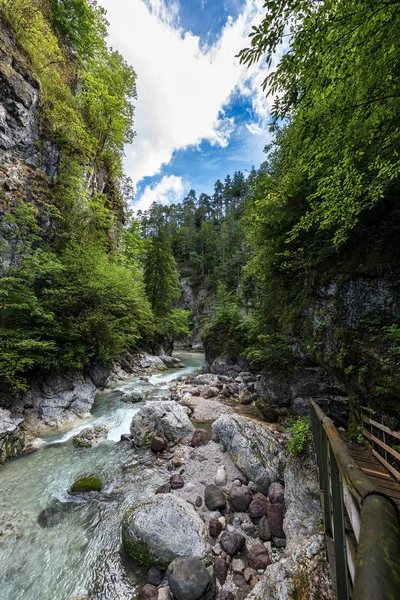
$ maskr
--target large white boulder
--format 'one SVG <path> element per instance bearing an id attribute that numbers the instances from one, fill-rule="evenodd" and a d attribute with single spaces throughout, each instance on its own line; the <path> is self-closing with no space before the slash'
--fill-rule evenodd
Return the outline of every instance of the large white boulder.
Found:
<path id="1" fill-rule="evenodd" d="M 158 494 L 148 500 L 134 506 L 125 513 L 122 523 L 122 540 L 125 551 L 141 564 L 154 565 L 165 568 L 176 558 L 195 557 L 202 558 L 206 556 L 208 548 L 206 531 L 204 523 L 190 504 L 178 497 L 171 494 Z"/>
<path id="2" fill-rule="evenodd" d="M 138 446 L 143 446 L 150 445 L 152 438 L 155 434 L 163 435 L 169 442 L 176 442 L 182 437 L 188 436 L 193 434 L 194 428 L 184 408 L 177 403 L 172 401 L 155 401 L 150 404 L 144 406 L 135 414 L 132 420 L 130 429 L 133 443 Z"/>
<path id="3" fill-rule="evenodd" d="M 238 415 L 223 415 L 216 420 L 212 426 L 213 433 L 217 435 L 218 439 L 226 448 L 232 459 L 240 471 L 250 480 L 255 482 L 258 491 L 268 495 L 269 485 L 282 477 L 285 464 L 285 459 L 283 450 L 272 431 L 264 424 Z"/>

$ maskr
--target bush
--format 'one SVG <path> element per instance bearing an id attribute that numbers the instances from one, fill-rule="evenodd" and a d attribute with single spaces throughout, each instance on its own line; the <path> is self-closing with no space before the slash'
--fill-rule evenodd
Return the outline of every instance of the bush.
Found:
<path id="1" fill-rule="evenodd" d="M 299 417 L 285 430 L 291 434 L 290 440 L 289 438 L 286 448 L 287 453 L 292 456 L 298 456 L 303 454 L 307 446 L 312 441 L 311 426 L 311 420 L 309 416 L 305 417 Z"/>

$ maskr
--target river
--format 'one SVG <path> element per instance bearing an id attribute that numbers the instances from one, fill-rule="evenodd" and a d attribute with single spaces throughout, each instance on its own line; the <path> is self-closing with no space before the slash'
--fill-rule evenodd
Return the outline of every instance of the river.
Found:
<path id="1" fill-rule="evenodd" d="M 120 540 L 120 520 L 126 509 L 154 493 L 155 489 L 169 478 L 165 466 L 155 464 L 149 450 L 137 450 L 128 443 L 118 443 L 122 433 L 128 433 L 131 420 L 142 404 L 124 404 L 113 391 L 97 395 L 92 411 L 92 418 L 79 425 L 50 432 L 42 436 L 46 443 L 35 453 L 10 462 L 0 469 L 0 600 L 132 600 L 133 588 L 142 582 L 144 572 L 121 553 Z M 169 369 L 150 378 L 148 384 L 133 378 L 116 386 L 115 390 L 167 388 L 175 378 L 190 375 L 200 368 L 204 357 L 200 354 L 177 352 L 176 356 L 185 364 L 185 369 Z M 99 473 L 103 480 L 103 491 L 89 499 L 70 498 L 67 491 L 75 479 L 83 473 Z M 84 427 L 107 423 L 110 428 L 106 442 L 90 449 L 75 448 L 71 438 Z"/>

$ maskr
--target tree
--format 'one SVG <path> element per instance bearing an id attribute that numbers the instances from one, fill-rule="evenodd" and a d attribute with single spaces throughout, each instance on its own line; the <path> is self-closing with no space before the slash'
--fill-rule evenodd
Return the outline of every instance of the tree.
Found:
<path id="1" fill-rule="evenodd" d="M 312 0 L 287 0 L 280 2 L 268 0 L 265 4 L 267 12 L 260 26 L 253 28 L 250 47 L 240 52 L 241 61 L 249 65 L 264 57 L 270 67 L 275 52 L 287 38 L 290 44 L 288 50 L 264 81 L 264 88 L 275 97 L 273 112 L 275 129 L 283 118 L 288 122 L 280 141 L 282 152 L 286 154 L 285 171 L 281 191 L 282 195 L 292 194 L 296 187 L 307 186 L 307 209 L 289 235 L 289 239 L 301 239 L 304 233 L 319 230 L 324 238 L 338 247 L 345 242 L 361 215 L 387 194 L 400 173 L 400 95 L 400 42 L 398 34 L 400 19 L 400 4 L 394 0 L 329 0 L 317 3 Z"/>

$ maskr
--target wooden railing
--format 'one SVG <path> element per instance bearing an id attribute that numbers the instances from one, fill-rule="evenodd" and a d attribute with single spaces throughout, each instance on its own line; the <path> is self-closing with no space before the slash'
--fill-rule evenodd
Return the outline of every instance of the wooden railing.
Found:
<path id="1" fill-rule="evenodd" d="M 400 480 L 400 453 L 390 445 L 392 440 L 397 440 L 400 447 L 400 433 L 391 429 L 383 423 L 383 417 L 378 415 L 374 410 L 365 407 L 361 407 L 362 428 L 363 434 L 370 442 L 372 454 L 388 469 L 397 480 Z"/>
<path id="2" fill-rule="evenodd" d="M 315 402 L 311 401 L 312 411 L 313 437 L 318 469 L 324 526 L 333 581 L 337 600 L 386 600 L 400 598 L 400 519 L 397 507 L 391 498 L 379 492 L 351 456 L 346 445 L 340 437 L 333 423 Z"/>

